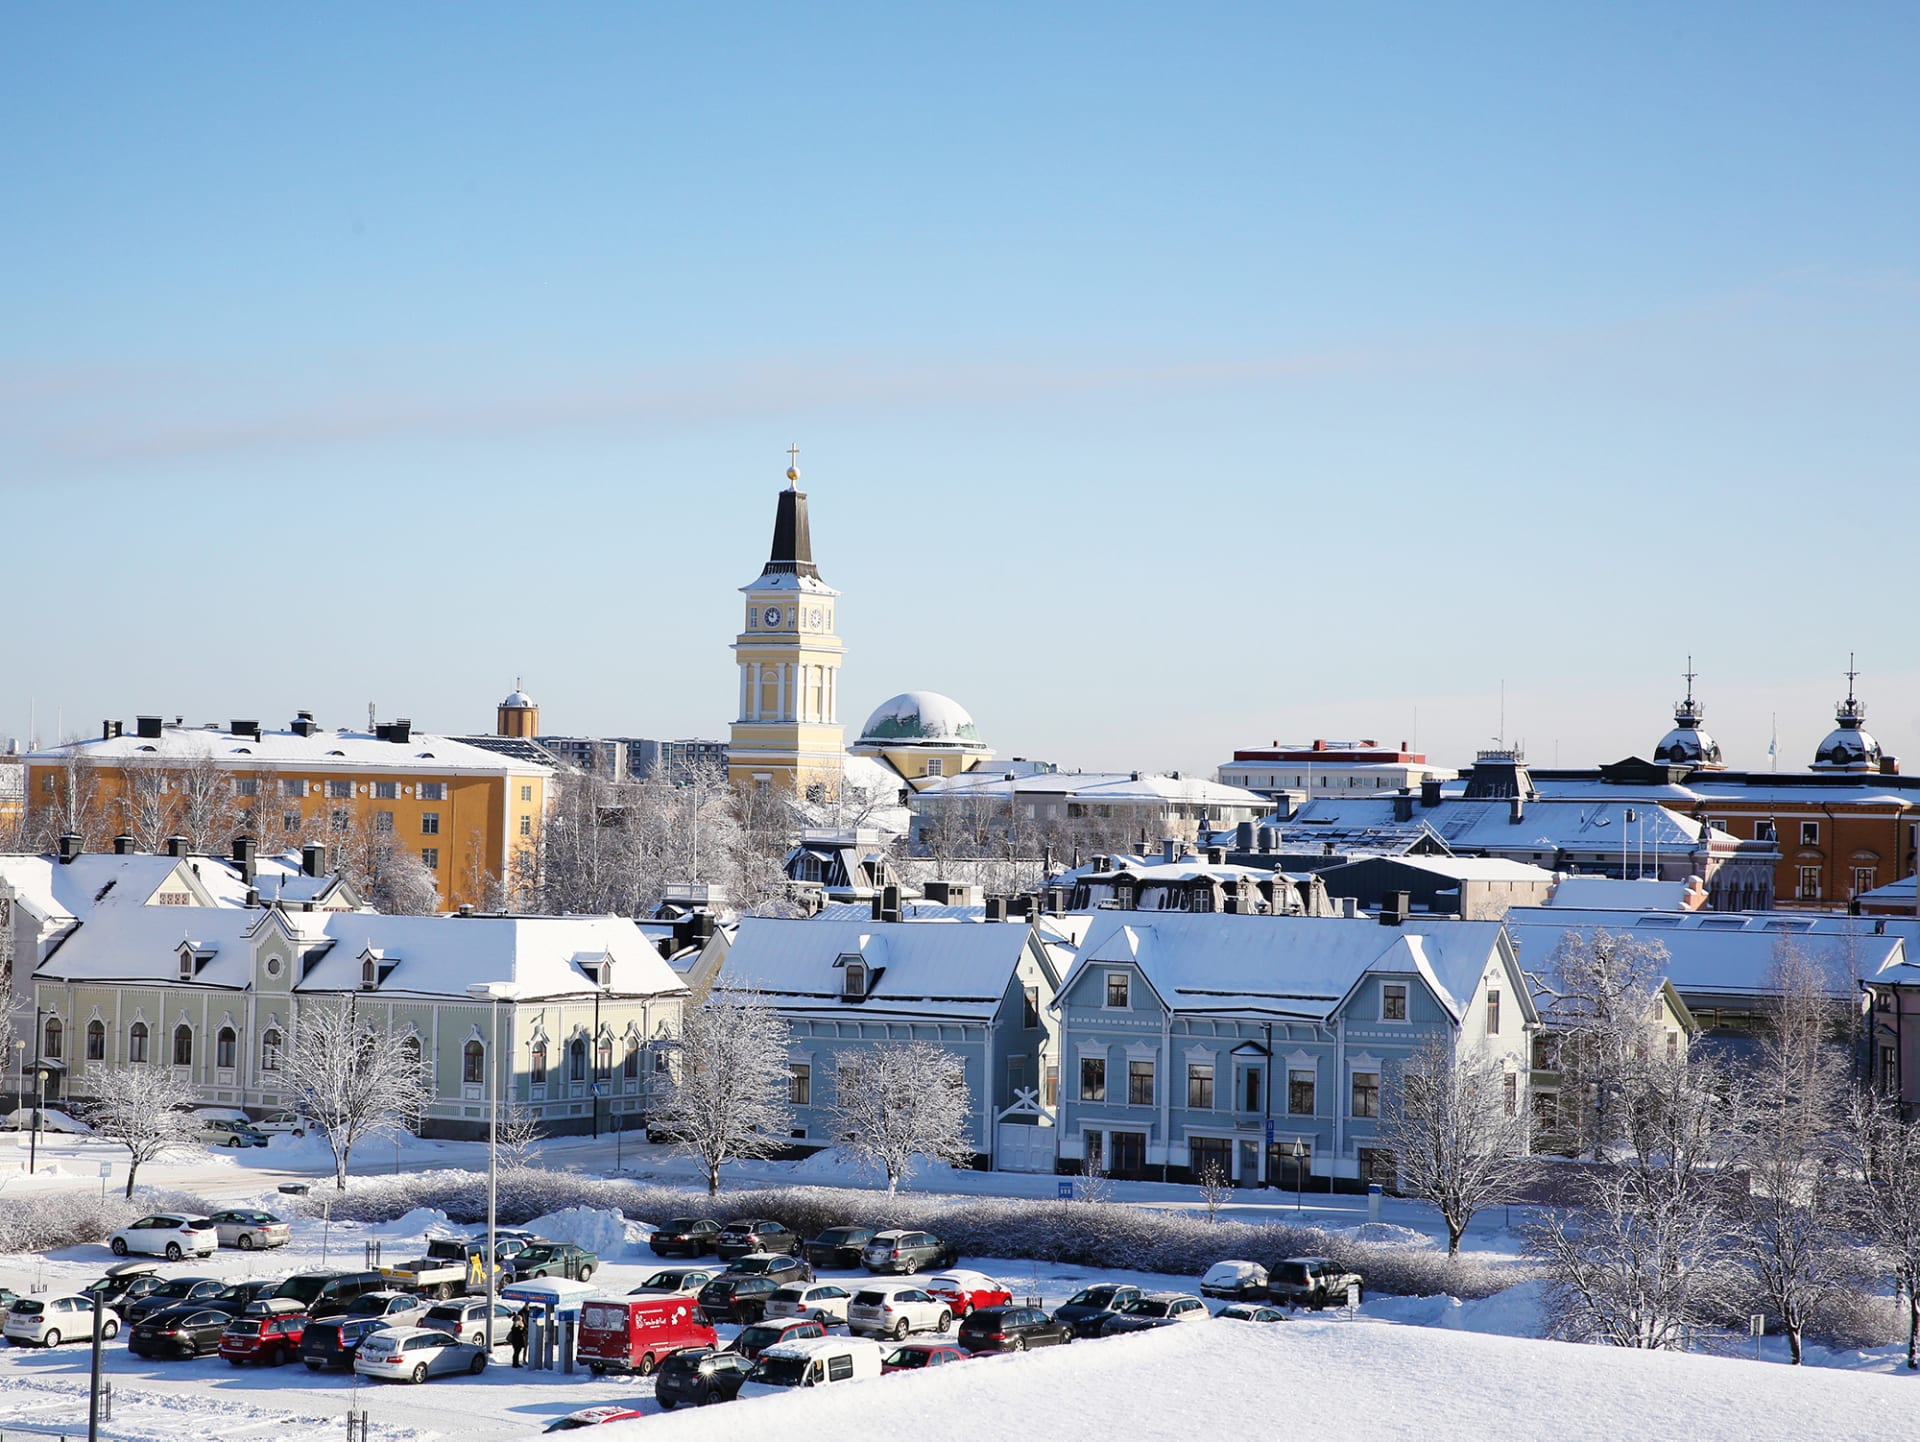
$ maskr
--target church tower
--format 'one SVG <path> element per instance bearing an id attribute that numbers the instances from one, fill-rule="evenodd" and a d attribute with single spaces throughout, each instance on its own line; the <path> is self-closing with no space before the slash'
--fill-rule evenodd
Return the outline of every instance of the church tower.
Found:
<path id="1" fill-rule="evenodd" d="M 732 725 L 728 759 L 730 781 L 741 789 L 782 790 L 804 795 L 814 788 L 837 789 L 844 771 L 844 738 L 838 711 L 838 675 L 843 648 L 834 628 L 838 593 L 820 579 L 811 550 L 806 494 L 798 490 L 797 448 L 790 451 L 789 486 L 778 495 L 772 550 L 760 577 L 740 589 L 745 597 L 744 627 L 733 644 L 740 670 L 738 719 Z"/>

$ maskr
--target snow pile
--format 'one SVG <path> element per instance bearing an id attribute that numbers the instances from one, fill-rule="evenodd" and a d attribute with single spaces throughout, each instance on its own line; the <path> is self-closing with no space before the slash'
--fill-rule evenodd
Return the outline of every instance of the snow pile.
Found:
<path id="1" fill-rule="evenodd" d="M 455 1227 L 444 1211 L 433 1208 L 418 1207 L 408 1211 L 390 1224 L 394 1232 L 403 1235 L 442 1236 L 456 1234 L 465 1235 L 468 1229 Z"/>
<path id="2" fill-rule="evenodd" d="M 1617 1442 L 1621 1438 L 1686 1436 L 1690 1442 L 1827 1442 L 1912 1435 L 1913 1388 L 1897 1378 L 1800 1369 L 1686 1354 L 1650 1353 L 1405 1327 L 1304 1320 L 1273 1326 L 1204 1324 L 741 1402 L 609 1425 L 603 1442 L 659 1436 L 686 1442 L 729 1442 L 741 1436 L 856 1437 L 912 1436 L 916 1442 L 978 1442 L 983 1417 L 1016 1418 L 1024 1436 L 1118 1435 L 1136 1442 L 1184 1442 L 1210 1431 L 1245 1430 L 1249 1418 L 1262 1439 L 1308 1442 L 1482 1442 L 1488 1438 L 1551 1434 L 1559 1442 Z M 1285 1379 L 1282 1403 L 1276 1406 L 1275 1379 Z"/>
<path id="3" fill-rule="evenodd" d="M 825 1148 L 791 1164 L 790 1175 L 800 1179 L 844 1184 L 876 1181 L 876 1169 L 838 1148 Z M 950 1163 L 915 1153 L 904 1170 L 900 1186 L 906 1187 L 916 1183 L 942 1185 L 957 1172 Z"/>
<path id="4" fill-rule="evenodd" d="M 1348 1227 L 1327 1228 L 1328 1234 L 1345 1237 L 1360 1243 L 1388 1246 L 1419 1247 L 1424 1248 L 1436 1245 L 1435 1239 L 1427 1234 L 1412 1228 L 1381 1222 L 1368 1222 Z"/>
<path id="5" fill-rule="evenodd" d="M 553 1241 L 572 1243 L 594 1253 L 605 1261 L 627 1256 L 630 1244 L 627 1221 L 619 1212 L 576 1206 L 534 1218 L 525 1224 L 525 1229 Z"/>

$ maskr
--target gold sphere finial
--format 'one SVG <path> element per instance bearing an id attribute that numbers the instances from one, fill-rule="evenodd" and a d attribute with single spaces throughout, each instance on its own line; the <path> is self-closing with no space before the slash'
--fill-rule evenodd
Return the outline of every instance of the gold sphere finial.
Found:
<path id="1" fill-rule="evenodd" d="M 790 465 L 786 472 L 787 479 L 791 482 L 797 482 L 800 477 L 800 473 L 797 464 L 798 448 L 797 443 L 789 447 Z"/>

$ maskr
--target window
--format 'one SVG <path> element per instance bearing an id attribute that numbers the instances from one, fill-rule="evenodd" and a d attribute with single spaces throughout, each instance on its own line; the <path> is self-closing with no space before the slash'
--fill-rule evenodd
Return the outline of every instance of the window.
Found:
<path id="1" fill-rule="evenodd" d="M 1407 1021 L 1407 985 L 1403 983 L 1386 983 L 1382 985 L 1381 1002 L 1381 1019 L 1387 1021 Z"/>
<path id="2" fill-rule="evenodd" d="M 1355 1071 L 1352 1078 L 1352 1093 L 1350 1114 L 1357 1118 L 1377 1118 L 1379 1114 L 1380 1088 L 1380 1077 L 1378 1072 L 1369 1071 L 1365 1072 Z"/>
<path id="3" fill-rule="evenodd" d="M 173 1066 L 191 1066 L 193 1058 L 193 1037 L 191 1028 L 183 1022 L 175 1028 L 173 1035 Z"/>
<path id="4" fill-rule="evenodd" d="M 1201 1064 L 1188 1064 L 1188 1095 L 1187 1106 L 1192 1109 L 1212 1109 L 1214 1105 L 1214 1067 L 1211 1063 Z"/>
<path id="5" fill-rule="evenodd" d="M 1106 1089 L 1106 1062 L 1104 1058 L 1091 1057 L 1081 1059 L 1079 1092 L 1081 1101 L 1104 1102 Z"/>
<path id="6" fill-rule="evenodd" d="M 1500 1010 L 1501 996 L 1498 990 L 1488 990 L 1486 997 L 1486 1030 L 1488 1035 L 1498 1035 L 1500 1030 Z"/>
<path id="7" fill-rule="evenodd" d="M 1678 1032 L 1669 1029 L 1666 1033 L 1666 1053 L 1669 1060 L 1677 1060 L 1678 1054 Z"/>
<path id="8" fill-rule="evenodd" d="M 129 1030 L 128 1057 L 130 1063 L 145 1064 L 148 1059 L 149 1027 L 143 1022 L 135 1022 Z"/>
<path id="9" fill-rule="evenodd" d="M 354 794 L 354 785 L 352 781 L 334 780 L 327 780 L 325 794 L 330 799 L 350 799 Z"/>
<path id="10" fill-rule="evenodd" d="M 1542 1132 L 1550 1132 L 1558 1126 L 1558 1094 L 1554 1092 L 1537 1091 L 1532 1094 L 1531 1107 L 1534 1130 Z"/>
<path id="11" fill-rule="evenodd" d="M 306 796 L 306 782 L 299 780 L 282 780 L 280 784 L 281 795 L 286 798 L 297 798 Z"/>
<path id="12" fill-rule="evenodd" d="M 445 799 L 445 784 L 441 782 L 422 782 L 418 789 L 419 798 L 424 801 L 441 801 Z"/>
<path id="13" fill-rule="evenodd" d="M 1292 1115 L 1310 1116 L 1314 1114 L 1316 1074 L 1313 1070 L 1291 1069 L 1288 1075 L 1288 1112 Z"/>
<path id="14" fill-rule="evenodd" d="M 1190 1137 L 1188 1141 L 1190 1167 L 1196 1180 L 1206 1180 L 1210 1174 L 1222 1180 L 1230 1179 L 1232 1174 L 1232 1144 L 1225 1138 Z"/>
<path id="15" fill-rule="evenodd" d="M 282 830 L 289 835 L 297 835 L 301 828 L 301 814 L 297 811 L 284 811 L 282 818 Z"/>
<path id="16" fill-rule="evenodd" d="M 233 1027 L 221 1027 L 216 1035 L 216 1067 L 222 1069 L 231 1069 L 236 1065 L 237 1037 Z"/>
<path id="17" fill-rule="evenodd" d="M 337 832 L 342 832 L 348 830 L 350 823 L 350 814 L 346 810 L 336 809 L 330 813 L 330 821 L 331 829 Z"/>
<path id="18" fill-rule="evenodd" d="M 613 1063 L 613 1040 L 610 1034 L 603 1032 L 596 1042 L 594 1062 L 595 1081 L 604 1082 L 611 1079 Z"/>
<path id="19" fill-rule="evenodd" d="M 547 1082 L 548 1052 L 544 1039 L 534 1045 L 531 1052 L 530 1071 L 530 1082 L 534 1085 L 543 1085 Z"/>
<path id="20" fill-rule="evenodd" d="M 1817 847 L 1819 843 L 1819 823 L 1815 821 L 1802 821 L 1799 827 L 1800 845 L 1806 847 Z"/>
<path id="21" fill-rule="evenodd" d="M 1505 1115 L 1510 1118 L 1517 1116 L 1518 1111 L 1517 1098 L 1517 1075 L 1507 1072 L 1503 1077 L 1503 1098 Z"/>
<path id="22" fill-rule="evenodd" d="M 529 784 L 525 784 L 520 787 L 520 799 L 522 803 L 530 803 L 533 799 L 533 787 Z"/>
<path id="23" fill-rule="evenodd" d="M 1816 865 L 1799 867 L 1797 895 L 1800 900 L 1819 900 L 1821 893 L 1820 874 L 1821 868 Z"/>
<path id="24" fill-rule="evenodd" d="M 944 758 L 931 758 L 927 764 L 926 775 L 930 777 L 944 776 Z"/>
<path id="25" fill-rule="evenodd" d="M 398 798 L 398 783 L 390 781 L 372 783 L 372 794 L 375 799 L 393 800 Z"/>
<path id="26" fill-rule="evenodd" d="M 1029 986 L 1023 988 L 1023 1027 L 1030 1030 L 1037 1029 L 1041 1026 L 1039 1008 L 1039 991 L 1037 987 Z"/>
<path id="27" fill-rule="evenodd" d="M 190 950 L 183 946 L 179 954 L 179 979 L 184 982 L 193 980 L 195 972 L 194 958 Z"/>
<path id="28" fill-rule="evenodd" d="M 1109 971 L 1106 975 L 1106 1007 L 1114 1009 L 1127 1009 L 1130 1005 L 1130 975 L 1123 971 Z"/>
<path id="29" fill-rule="evenodd" d="M 1251 1112 L 1264 1111 L 1264 1067 L 1249 1067 L 1243 1073 L 1243 1110 Z"/>
<path id="30" fill-rule="evenodd" d="M 1008 1093 L 1016 1097 L 1028 1087 L 1027 1069 L 1030 1059 L 1025 1055 L 1013 1055 L 1006 1058 L 1007 1066 Z"/>
<path id="31" fill-rule="evenodd" d="M 790 1063 L 789 1088 L 789 1101 L 791 1105 L 802 1106 L 810 1105 L 811 1085 L 811 1063 L 799 1063 Z"/>
<path id="32" fill-rule="evenodd" d="M 1759 820 L 1754 823 L 1753 835 L 1756 840 L 1771 842 L 1777 840 L 1775 823 L 1771 820 Z"/>
<path id="33" fill-rule="evenodd" d="M 1060 1068 L 1056 1065 L 1051 1064 L 1045 1067 L 1043 1086 L 1043 1105 L 1050 1107 L 1057 1107 L 1059 1090 Z"/>
<path id="34" fill-rule="evenodd" d="M 260 1070 L 264 1073 L 277 1073 L 280 1069 L 280 1058 L 283 1042 L 282 1034 L 278 1028 L 270 1028 L 262 1035 L 260 1049 Z"/>
<path id="35" fill-rule="evenodd" d="M 1854 866 L 1852 870 L 1852 895 L 1856 897 L 1874 889 L 1876 885 L 1876 868 L 1872 866 Z"/>
<path id="36" fill-rule="evenodd" d="M 362 960 L 361 983 L 362 989 L 372 989 L 377 987 L 379 978 L 377 960 L 370 955 Z"/>
<path id="37" fill-rule="evenodd" d="M 98 1020 L 88 1022 L 85 1034 L 85 1056 L 88 1061 L 103 1061 L 105 1056 L 105 1032 L 104 1023 Z"/>
<path id="38" fill-rule="evenodd" d="M 483 1043 L 476 1039 L 467 1041 L 463 1049 L 463 1083 L 469 1085 L 483 1084 L 485 1077 L 485 1060 Z"/>
<path id="39" fill-rule="evenodd" d="M 843 997 L 849 999 L 861 999 L 866 995 L 868 971 L 864 962 L 856 958 L 845 960 L 843 970 Z"/>
<path id="40" fill-rule="evenodd" d="M 640 1071 L 641 1044 L 637 1038 L 629 1036 L 622 1063 L 622 1080 L 633 1081 L 638 1079 Z"/>
<path id="41" fill-rule="evenodd" d="M 1134 1060 L 1128 1062 L 1128 1104 L 1134 1106 L 1151 1106 L 1154 1102 L 1154 1062 L 1150 1060 Z"/>
<path id="42" fill-rule="evenodd" d="M 522 815 L 519 819 L 519 834 L 524 837 L 530 836 L 532 827 L 532 819 L 530 815 Z"/>
<path id="43" fill-rule="evenodd" d="M 63 1035 L 64 1029 L 60 1019 L 49 1016 L 44 1025 L 43 1058 L 58 1059 L 62 1057 Z"/>
<path id="44" fill-rule="evenodd" d="M 830 1382 L 850 1380 L 853 1376 L 854 1366 L 851 1355 L 843 1353 L 837 1353 L 829 1358 L 827 1375 Z"/>
<path id="45" fill-rule="evenodd" d="M 394 830 L 394 813 L 389 810 L 380 810 L 375 813 L 374 822 L 374 829 L 377 834 L 391 834 Z"/>
<path id="46" fill-rule="evenodd" d="M 569 1080 L 576 1083 L 585 1081 L 587 1057 L 587 1050 L 584 1038 L 575 1037 L 569 1047 Z"/>
<path id="47" fill-rule="evenodd" d="M 424 866 L 430 870 L 438 870 L 440 863 L 440 855 L 438 847 L 426 847 L 421 849 L 421 859 Z"/>
<path id="48" fill-rule="evenodd" d="M 259 794 L 259 781 L 254 778 L 237 778 L 234 783 L 236 795 L 243 798 L 256 798 Z"/>
<path id="49" fill-rule="evenodd" d="M 1890 1044 L 1882 1044 L 1879 1048 L 1878 1089 L 1887 1098 L 1897 1097 L 1899 1092 L 1899 1069 L 1897 1048 Z"/>

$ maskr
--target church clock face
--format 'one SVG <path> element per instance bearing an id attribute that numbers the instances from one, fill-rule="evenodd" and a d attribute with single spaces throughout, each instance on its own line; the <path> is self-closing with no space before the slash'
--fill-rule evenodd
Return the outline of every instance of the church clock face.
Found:
<path id="1" fill-rule="evenodd" d="M 782 612 L 778 606 L 769 606 L 764 610 L 763 617 L 765 625 L 769 627 L 775 627 L 779 624 Z"/>
<path id="2" fill-rule="evenodd" d="M 822 626 L 823 614 L 821 609 L 816 607 L 810 611 L 809 621 L 812 628 L 818 629 Z"/>

